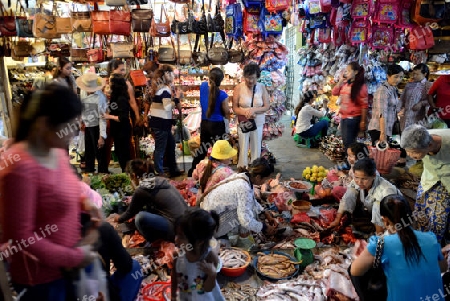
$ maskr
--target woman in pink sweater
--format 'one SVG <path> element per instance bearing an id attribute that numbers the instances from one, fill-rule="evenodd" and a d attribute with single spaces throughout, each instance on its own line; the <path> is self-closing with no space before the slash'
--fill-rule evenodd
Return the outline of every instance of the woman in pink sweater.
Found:
<path id="1" fill-rule="evenodd" d="M 76 119 L 81 113 L 81 103 L 75 94 L 66 87 L 52 83 L 44 90 L 35 92 L 30 100 L 22 105 L 17 133 L 14 143 L 5 153 L 0 163 L 0 192 L 2 243 L 9 243 L 1 255 L 10 261 L 10 271 L 13 285 L 18 293 L 24 292 L 20 300 L 65 300 L 67 293 L 62 271 L 84 266 L 93 260 L 96 255 L 89 245 L 85 247 L 75 247 L 80 238 L 80 216 L 82 200 L 82 192 L 80 182 L 70 167 L 66 147 L 77 127 Z"/>

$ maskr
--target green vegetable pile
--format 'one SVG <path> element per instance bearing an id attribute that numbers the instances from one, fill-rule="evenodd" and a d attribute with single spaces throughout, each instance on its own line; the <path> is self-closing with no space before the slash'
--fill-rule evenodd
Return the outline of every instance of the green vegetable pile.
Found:
<path id="1" fill-rule="evenodd" d="M 107 175 L 103 176 L 103 183 L 105 184 L 105 188 L 111 192 L 112 193 L 117 192 L 123 196 L 127 195 L 131 195 L 134 191 L 131 185 L 131 180 L 128 175 L 124 173 L 119 173 L 121 174 L 115 174 Z"/>

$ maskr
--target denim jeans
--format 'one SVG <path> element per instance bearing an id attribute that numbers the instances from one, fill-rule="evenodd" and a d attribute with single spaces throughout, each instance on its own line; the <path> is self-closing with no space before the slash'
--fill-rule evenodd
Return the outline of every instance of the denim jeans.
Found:
<path id="1" fill-rule="evenodd" d="M 167 161 L 169 165 L 169 169 L 170 173 L 175 173 L 178 169 L 176 162 L 175 151 L 175 141 L 173 136 L 170 130 L 164 130 L 153 128 L 152 129 L 154 136 L 155 142 L 154 159 L 155 169 L 158 174 L 162 174 L 164 172 L 163 169 L 164 155 L 167 154 Z"/>
<path id="2" fill-rule="evenodd" d="M 21 296 L 20 300 L 23 301 L 49 300 L 56 301 L 65 301 L 67 293 L 66 287 L 67 283 L 64 279 L 61 279 L 50 282 L 51 283 L 40 284 L 32 286 L 21 285 L 17 284 L 12 284 L 17 293 L 19 294 L 25 289 L 26 289 L 25 293 Z"/>
<path id="3" fill-rule="evenodd" d="M 160 239 L 171 241 L 174 241 L 175 236 L 173 224 L 167 219 L 162 216 L 150 213 L 145 211 L 142 211 L 136 215 L 135 220 L 135 224 L 138 230 L 144 237 L 150 243 Z"/>
<path id="4" fill-rule="evenodd" d="M 139 263 L 135 260 L 133 260 L 133 264 L 132 269 L 128 274 L 122 274 L 116 271 L 110 278 L 111 284 L 118 289 L 120 297 L 122 301 L 134 301 L 138 295 L 139 289 L 143 280 L 141 272 L 140 272 L 142 268 Z"/>
<path id="5" fill-rule="evenodd" d="M 356 140 L 360 127 L 361 116 L 359 116 L 352 118 L 348 118 L 342 119 L 340 124 L 343 143 L 346 150 L 352 143 L 356 142 Z"/>
<path id="6" fill-rule="evenodd" d="M 327 134 L 328 129 L 329 125 L 329 121 L 327 120 L 320 120 L 320 121 L 316 123 L 311 127 L 307 130 L 300 133 L 298 134 L 303 138 L 310 138 L 315 137 L 320 133 L 322 137 L 325 137 Z"/>

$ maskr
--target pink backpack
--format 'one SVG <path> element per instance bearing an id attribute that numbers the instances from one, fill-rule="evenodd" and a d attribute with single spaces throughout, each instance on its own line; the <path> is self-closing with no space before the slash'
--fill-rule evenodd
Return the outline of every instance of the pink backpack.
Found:
<path id="1" fill-rule="evenodd" d="M 315 31 L 316 31 L 315 34 L 319 43 L 330 43 L 331 41 L 331 29 L 329 28 L 316 28 Z"/>
<path id="2" fill-rule="evenodd" d="M 347 44 L 347 38 L 348 26 L 344 25 L 334 26 L 332 33 L 332 42 L 333 44 L 336 48 L 345 44 Z"/>
<path id="3" fill-rule="evenodd" d="M 366 19 L 360 19 L 358 20 L 354 20 L 352 23 L 349 33 L 349 42 L 353 45 L 369 43 L 370 42 L 371 26 L 370 21 Z"/>
<path id="4" fill-rule="evenodd" d="M 372 26 L 372 28 L 371 47 L 375 49 L 389 49 L 389 48 L 394 46 L 394 30 L 393 26 L 385 24 L 376 24 Z"/>
<path id="5" fill-rule="evenodd" d="M 352 5 L 351 10 L 351 17 L 354 19 L 364 19 L 369 18 L 372 14 L 374 9 L 373 0 L 355 0 Z"/>
<path id="6" fill-rule="evenodd" d="M 351 5 L 349 4 L 343 4 L 345 5 L 340 5 L 336 12 L 335 20 L 334 22 L 336 26 L 349 24 L 351 15 L 350 16 Z"/>
<path id="7" fill-rule="evenodd" d="M 398 20 L 397 27 L 405 29 L 406 28 L 411 28 L 414 26 L 411 21 L 410 14 L 413 3 L 413 1 L 411 0 L 403 0 L 400 5 L 400 14 Z"/>
<path id="8" fill-rule="evenodd" d="M 378 0 L 377 3 L 373 20 L 373 22 L 378 23 L 395 24 L 399 18 L 400 16 L 400 10 L 399 3 L 396 2 L 398 1 L 388 0 Z"/>

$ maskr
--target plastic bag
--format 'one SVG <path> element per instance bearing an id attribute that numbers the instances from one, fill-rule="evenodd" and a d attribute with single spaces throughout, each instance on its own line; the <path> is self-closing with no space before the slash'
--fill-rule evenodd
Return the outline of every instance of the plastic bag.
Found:
<path id="1" fill-rule="evenodd" d="M 75 290 L 78 300 L 85 300 L 86 297 L 90 298 L 93 295 L 96 299 L 101 291 L 105 301 L 109 301 L 108 288 L 106 274 L 102 268 L 102 265 L 100 259 L 95 259 L 92 264 L 85 268 L 80 270 L 79 276 L 79 280 L 74 281 Z"/>

